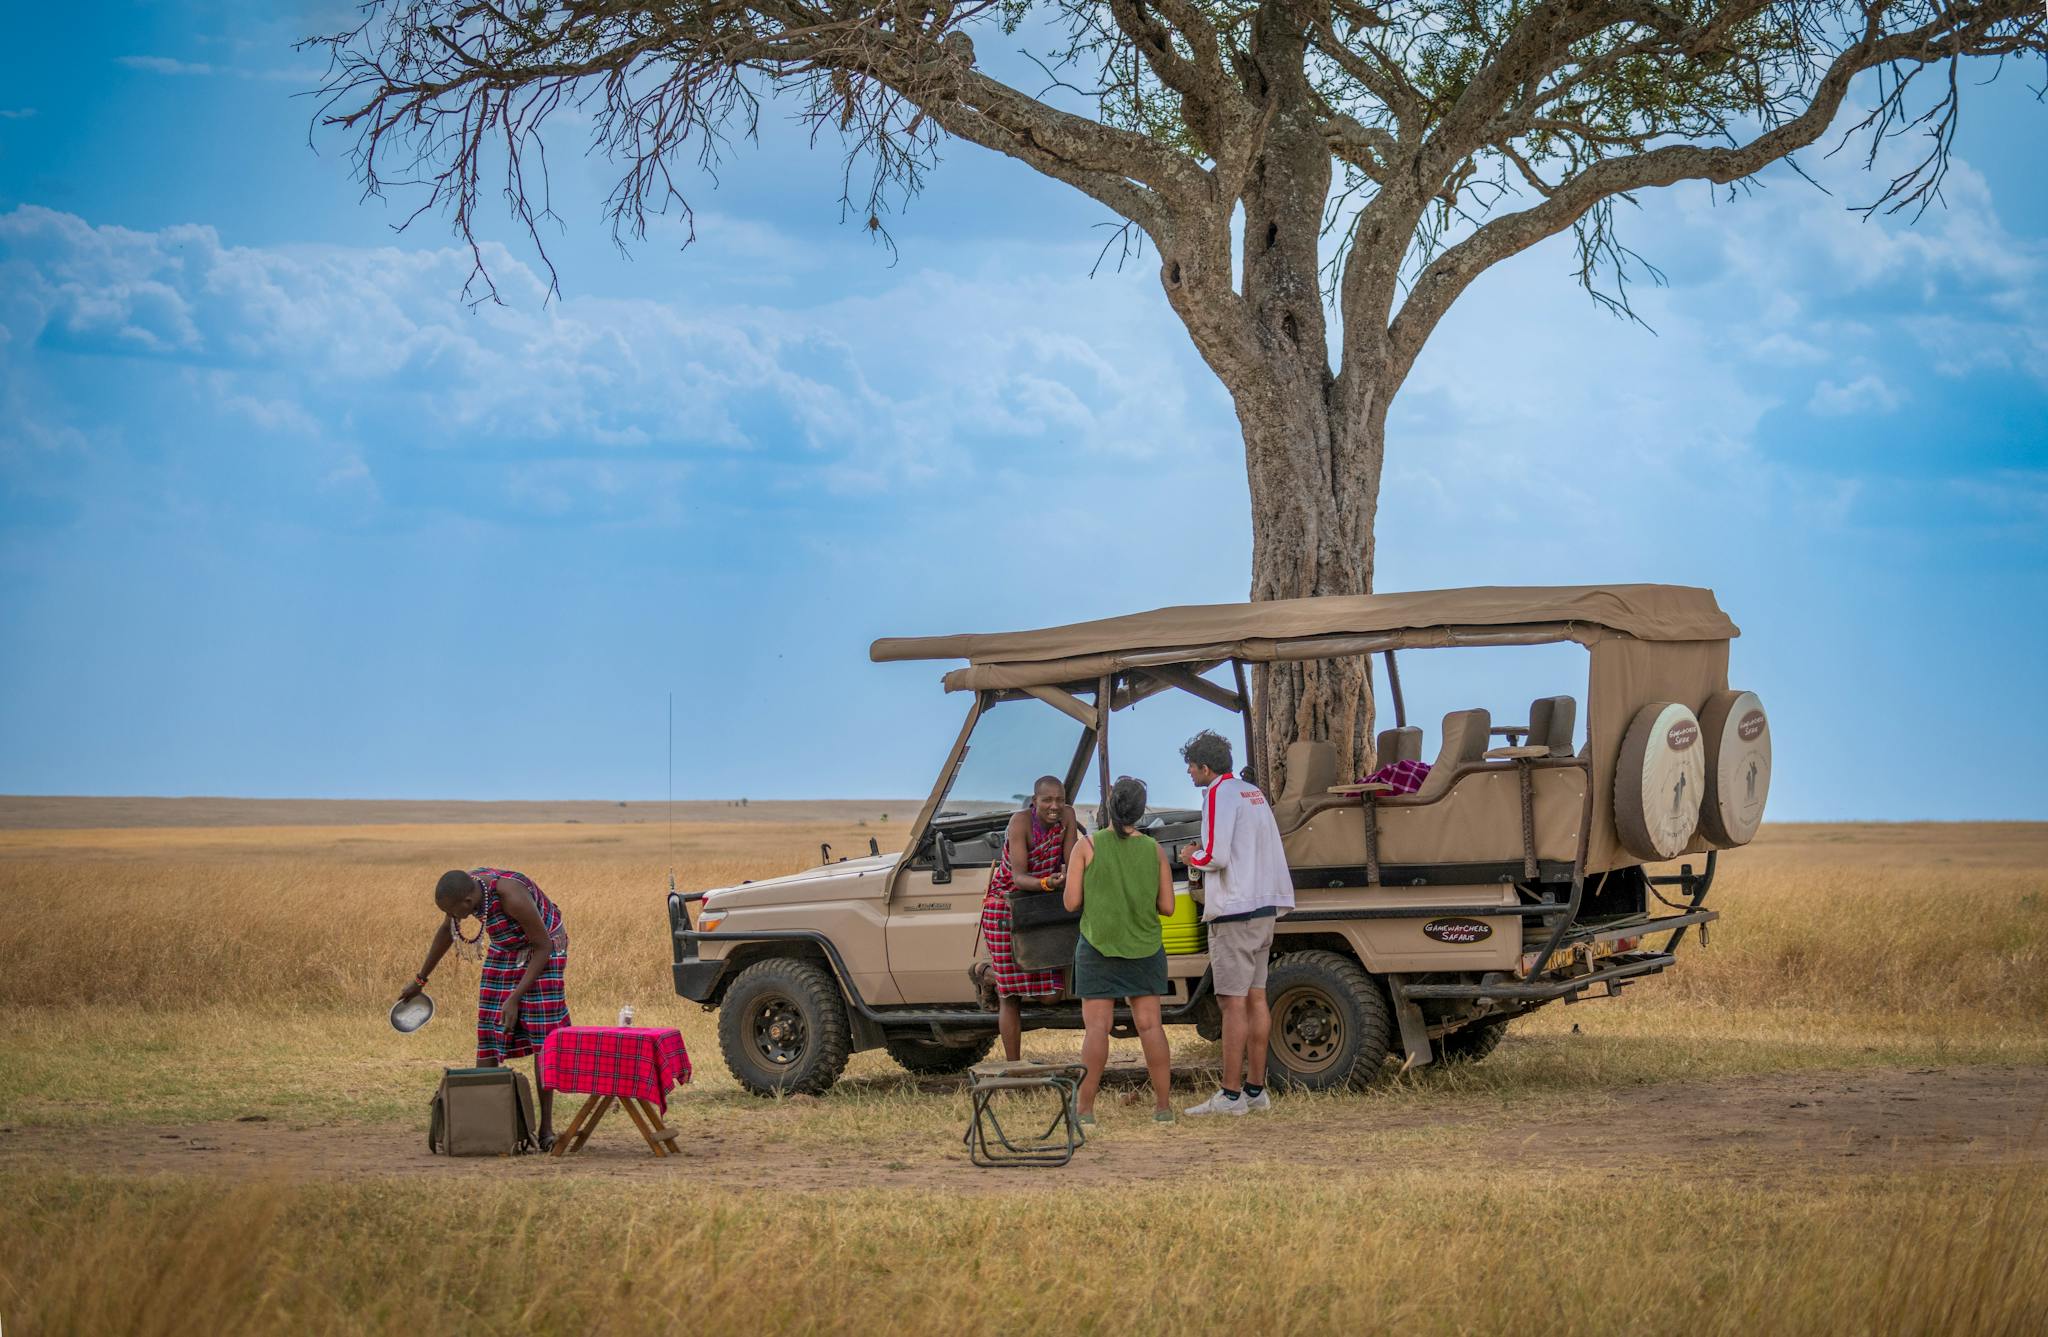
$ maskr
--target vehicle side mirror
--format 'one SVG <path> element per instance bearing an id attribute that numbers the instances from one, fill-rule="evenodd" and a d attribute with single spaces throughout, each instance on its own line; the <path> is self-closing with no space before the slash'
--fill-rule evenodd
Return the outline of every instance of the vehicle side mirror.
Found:
<path id="1" fill-rule="evenodd" d="M 932 837 L 932 881 L 934 885 L 944 885 L 952 882 L 952 872 L 948 842 L 943 832 L 933 832 Z"/>

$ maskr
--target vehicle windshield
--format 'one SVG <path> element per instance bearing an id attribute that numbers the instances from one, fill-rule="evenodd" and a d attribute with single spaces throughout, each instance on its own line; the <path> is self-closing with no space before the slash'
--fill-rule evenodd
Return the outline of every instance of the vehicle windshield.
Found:
<path id="1" fill-rule="evenodd" d="M 967 816 L 1019 810 L 1029 804 L 1033 785 L 1040 776 L 1064 777 L 1084 732 L 1079 722 L 1040 700 L 1003 701 L 985 710 L 978 721 L 954 781 L 940 806 L 940 816 Z"/>

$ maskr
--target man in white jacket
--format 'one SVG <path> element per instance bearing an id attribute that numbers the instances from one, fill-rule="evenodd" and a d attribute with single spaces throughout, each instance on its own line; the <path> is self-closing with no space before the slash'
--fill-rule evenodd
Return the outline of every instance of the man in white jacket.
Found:
<path id="1" fill-rule="evenodd" d="M 1213 988 L 1222 1010 L 1221 1089 L 1209 1099 L 1185 1112 L 1191 1116 L 1244 1114 L 1270 1108 L 1265 1083 L 1271 1020 L 1265 990 L 1276 917 L 1295 905 L 1292 880 L 1272 808 L 1261 790 L 1233 775 L 1230 741 L 1205 729 L 1181 749 L 1191 781 L 1204 788 L 1202 841 L 1185 852 L 1186 866 L 1202 874 Z"/>

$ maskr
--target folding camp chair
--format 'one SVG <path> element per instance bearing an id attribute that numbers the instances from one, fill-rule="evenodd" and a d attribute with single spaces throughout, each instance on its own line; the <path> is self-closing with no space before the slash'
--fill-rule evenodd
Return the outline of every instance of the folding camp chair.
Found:
<path id="1" fill-rule="evenodd" d="M 1080 1063 L 1023 1062 L 983 1062 L 970 1069 L 969 1091 L 973 1102 L 973 1114 L 963 1139 L 975 1165 L 985 1168 L 1066 1165 L 1086 1139 L 1080 1124 L 1077 1107 L 1077 1091 L 1086 1070 Z M 1060 1104 L 1051 1121 L 1035 1136 L 1014 1142 L 1003 1126 L 996 1108 L 996 1097 L 1004 1092 L 1052 1092 Z"/>

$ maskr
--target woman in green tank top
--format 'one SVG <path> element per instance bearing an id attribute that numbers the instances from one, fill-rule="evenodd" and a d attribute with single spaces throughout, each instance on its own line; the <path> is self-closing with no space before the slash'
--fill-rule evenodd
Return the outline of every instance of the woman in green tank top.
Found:
<path id="1" fill-rule="evenodd" d="M 1159 917 L 1173 913 L 1172 877 L 1167 858 L 1156 842 L 1136 829 L 1146 807 L 1146 788 L 1140 781 L 1124 776 L 1113 785 L 1106 807 L 1106 826 L 1091 842 L 1079 842 L 1070 858 L 1064 905 L 1082 913 L 1075 958 L 1074 989 L 1082 1001 L 1085 1034 L 1082 1057 L 1087 1071 L 1076 1099 L 1082 1122 L 1092 1124 L 1095 1098 L 1106 1066 L 1116 999 L 1128 1001 L 1155 1097 L 1155 1121 L 1170 1122 L 1170 1049 L 1161 1024 L 1160 998 L 1167 988 L 1167 966 Z"/>

